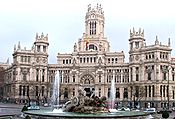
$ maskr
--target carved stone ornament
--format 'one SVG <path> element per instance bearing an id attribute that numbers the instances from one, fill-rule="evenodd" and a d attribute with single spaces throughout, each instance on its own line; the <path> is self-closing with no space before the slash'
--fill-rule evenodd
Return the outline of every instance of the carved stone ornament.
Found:
<path id="1" fill-rule="evenodd" d="M 140 57 L 138 56 L 140 55 L 136 55 L 135 58 L 136 61 L 138 61 Z"/>
<path id="2" fill-rule="evenodd" d="M 150 66 L 148 66 L 147 71 L 149 73 L 153 72 L 152 71 L 152 67 Z"/>

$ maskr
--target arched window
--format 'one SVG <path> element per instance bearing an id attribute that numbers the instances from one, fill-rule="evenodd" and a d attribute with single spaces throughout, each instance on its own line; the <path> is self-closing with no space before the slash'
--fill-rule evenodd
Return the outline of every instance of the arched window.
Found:
<path id="1" fill-rule="evenodd" d="M 95 44 L 90 44 L 89 46 L 89 50 L 97 50 L 97 46 L 93 45 Z"/>

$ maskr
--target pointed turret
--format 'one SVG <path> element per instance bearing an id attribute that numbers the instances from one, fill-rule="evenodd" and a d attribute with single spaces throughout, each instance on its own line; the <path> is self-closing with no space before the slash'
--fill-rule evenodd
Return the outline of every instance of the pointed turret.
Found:
<path id="1" fill-rule="evenodd" d="M 89 37 L 98 37 L 100 35 L 104 36 L 104 13 L 102 9 L 101 5 L 97 4 L 97 6 L 92 8 L 91 9 L 91 4 L 88 5 L 88 10 L 86 14 L 85 21 L 86 25 L 85 23 L 86 30 L 85 33 L 86 31 L 86 36 Z"/>
<path id="2" fill-rule="evenodd" d="M 140 27 L 137 33 L 133 27 L 133 31 L 130 30 L 130 38 L 143 38 L 144 40 L 144 31 L 143 29 L 142 31 Z"/>

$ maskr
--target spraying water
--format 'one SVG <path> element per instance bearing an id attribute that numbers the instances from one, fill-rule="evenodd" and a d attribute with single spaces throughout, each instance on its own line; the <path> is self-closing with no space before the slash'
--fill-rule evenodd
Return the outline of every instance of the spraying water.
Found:
<path id="1" fill-rule="evenodd" d="M 111 107 L 109 108 L 114 109 L 115 101 L 116 90 L 115 87 L 115 78 L 113 74 L 113 78 L 111 82 L 111 86 L 110 95 Z"/>
<path id="2" fill-rule="evenodd" d="M 59 89 L 60 83 L 59 79 L 60 81 L 59 75 L 59 71 L 56 71 L 55 80 L 54 81 L 53 88 L 52 101 L 53 108 L 58 108 L 59 106 Z"/>

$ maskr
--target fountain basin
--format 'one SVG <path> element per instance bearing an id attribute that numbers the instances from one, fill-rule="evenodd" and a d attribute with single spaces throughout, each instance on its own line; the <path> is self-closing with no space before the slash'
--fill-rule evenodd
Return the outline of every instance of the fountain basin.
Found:
<path id="1" fill-rule="evenodd" d="M 30 111 L 26 111 L 23 113 L 33 116 L 35 116 L 44 117 L 42 118 L 47 117 L 52 117 L 50 118 L 54 117 L 54 118 L 56 117 L 61 118 L 59 117 L 66 118 L 118 118 L 133 117 L 140 117 L 148 115 L 149 114 L 144 112 L 138 111 L 140 112 L 136 111 L 125 111 L 109 113 L 100 113 L 102 112 L 90 114 L 83 113 L 67 112 L 55 113 L 51 111 L 53 110 L 28 110 Z"/>

